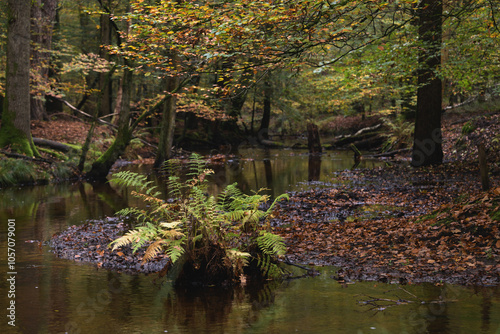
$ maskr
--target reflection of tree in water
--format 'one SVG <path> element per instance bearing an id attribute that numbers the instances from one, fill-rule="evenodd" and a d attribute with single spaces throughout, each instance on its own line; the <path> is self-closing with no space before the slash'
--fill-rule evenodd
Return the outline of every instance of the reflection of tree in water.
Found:
<path id="1" fill-rule="evenodd" d="M 271 163 L 270 159 L 267 158 L 263 160 L 264 166 L 265 176 L 266 182 L 266 186 L 271 192 L 271 196 L 273 199 L 275 195 L 274 191 L 273 176 Z"/>
<path id="2" fill-rule="evenodd" d="M 320 177 L 321 169 L 321 155 L 314 154 L 310 154 L 309 156 L 308 165 L 308 181 L 319 181 Z"/>

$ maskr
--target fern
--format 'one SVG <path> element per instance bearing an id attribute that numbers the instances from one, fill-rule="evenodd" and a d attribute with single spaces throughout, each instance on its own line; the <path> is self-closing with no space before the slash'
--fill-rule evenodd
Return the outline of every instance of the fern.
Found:
<path id="1" fill-rule="evenodd" d="M 113 175 L 111 182 L 128 187 L 133 187 L 139 189 L 139 191 L 144 192 L 149 195 L 154 196 L 158 196 L 160 192 L 152 193 L 157 187 L 150 184 L 153 184 L 153 181 L 147 181 L 147 176 L 143 175 L 130 171 L 121 171 Z"/>
<path id="2" fill-rule="evenodd" d="M 161 239 L 152 243 L 147 249 L 145 253 L 143 258 L 142 263 L 143 264 L 151 260 L 162 251 L 165 244 L 166 244 L 166 240 L 162 239 Z"/>
<path id="3" fill-rule="evenodd" d="M 132 244 L 132 248 L 134 253 L 140 248 L 144 246 L 148 242 L 153 239 L 157 232 L 155 227 L 152 224 L 148 223 L 144 226 L 138 227 L 134 230 L 130 231 L 123 236 L 110 243 L 113 247 L 112 248 L 113 251 L 120 247 Z"/>
<path id="4" fill-rule="evenodd" d="M 264 254 L 269 255 L 276 255 L 281 256 L 286 253 L 286 246 L 282 237 L 266 231 L 260 231 L 260 235 L 256 238 L 257 244 L 259 248 Z"/>
<path id="5" fill-rule="evenodd" d="M 207 257 L 204 253 L 215 247 L 221 247 L 224 258 L 221 263 L 210 265 L 219 266 L 231 265 L 235 274 L 243 273 L 243 268 L 251 263 L 251 258 L 256 259 L 263 277 L 276 277 L 280 271 L 274 260 L 285 253 L 286 249 L 283 239 L 267 230 L 260 224 L 264 218 L 270 214 L 276 202 L 289 196 L 283 195 L 277 197 L 266 212 L 260 209 L 260 205 L 268 201 L 270 197 L 259 192 L 249 195 L 241 192 L 236 183 L 228 186 L 217 198 L 207 195 L 207 178 L 213 171 L 206 169 L 206 163 L 197 155 L 192 155 L 188 165 L 187 181 L 183 182 L 184 177 L 180 173 L 181 162 L 177 160 L 169 160 L 164 167 L 170 174 L 167 181 L 170 200 L 164 201 L 154 185 L 144 176 L 128 171 L 117 173 L 112 180 L 116 184 L 134 188 L 131 193 L 146 205 L 146 209 L 126 208 L 117 213 L 121 215 L 134 217 L 141 225 L 109 244 L 114 250 L 126 245 L 131 245 L 135 253 L 139 248 L 148 246 L 143 257 L 143 263 L 151 260 L 161 253 L 165 253 L 174 264 L 186 254 L 186 259 L 195 262 L 201 261 L 195 257 Z"/>

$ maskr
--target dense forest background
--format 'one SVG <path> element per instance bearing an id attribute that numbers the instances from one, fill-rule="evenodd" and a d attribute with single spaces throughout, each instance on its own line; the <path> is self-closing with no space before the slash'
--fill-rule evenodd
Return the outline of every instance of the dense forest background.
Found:
<path id="1" fill-rule="evenodd" d="M 440 115 L 449 108 L 474 101 L 491 101 L 500 91 L 499 26 L 500 4 L 490 0 L 440 1 L 436 0 L 348 1 L 254 1 L 72 0 L 1 0 L 0 97 L 3 101 L 0 145 L 31 156 L 39 155 L 35 147 L 31 151 L 12 138 L 21 136 L 31 141 L 29 130 L 12 120 L 11 112 L 19 115 L 21 111 L 10 110 L 9 91 L 29 94 L 29 103 L 22 103 L 25 114 L 21 118 L 28 128 L 30 120 L 48 120 L 67 114 L 92 123 L 86 142 L 81 148 L 79 166 L 83 171 L 88 148 L 91 144 L 95 124 L 108 123 L 114 128 L 113 142 L 88 171 L 89 176 L 102 178 L 134 138 L 154 138 L 157 166 L 170 157 L 172 146 L 189 148 L 235 146 L 251 138 L 260 143 L 278 135 L 303 135 L 309 123 L 317 125 L 322 136 L 334 136 L 382 122 L 396 134 L 384 143 L 385 151 L 413 147 L 412 162 L 415 166 L 442 163 Z M 19 62 L 29 46 L 29 65 Z M 17 78 L 28 75 L 29 79 L 16 84 L 9 76 Z M 11 71 L 28 66 L 29 74 Z"/>

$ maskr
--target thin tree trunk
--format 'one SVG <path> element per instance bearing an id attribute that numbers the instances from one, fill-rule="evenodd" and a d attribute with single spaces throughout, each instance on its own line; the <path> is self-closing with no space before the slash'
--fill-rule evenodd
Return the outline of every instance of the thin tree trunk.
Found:
<path id="1" fill-rule="evenodd" d="M 98 102 L 100 106 L 99 109 L 99 116 L 103 116 L 108 115 L 112 113 L 112 81 L 107 77 L 106 73 L 99 73 L 99 80 L 101 95 L 101 100 Z M 108 52 L 106 51 L 105 46 L 111 44 L 111 35 L 110 14 L 101 14 L 100 21 L 101 25 L 100 34 L 101 42 L 100 57 L 105 59 L 109 61 L 110 57 Z"/>
<path id="2" fill-rule="evenodd" d="M 176 100 L 175 96 L 171 95 L 166 99 L 163 105 L 162 121 L 160 127 L 161 129 L 159 143 L 154 166 L 156 168 L 160 167 L 165 160 L 170 159 L 174 136 L 176 112 Z M 178 87 L 178 79 L 175 77 L 170 77 L 166 79 L 166 94 L 170 94 Z"/>
<path id="3" fill-rule="evenodd" d="M 260 127 L 259 134 L 259 139 L 269 139 L 269 127 L 270 125 L 271 111 L 272 95 L 273 91 L 271 83 L 268 78 L 264 83 L 264 97 L 263 114 Z"/>
<path id="4" fill-rule="evenodd" d="M 0 130 L 0 147 L 10 146 L 13 151 L 31 156 L 39 156 L 31 136 L 30 123 L 30 78 L 29 74 L 30 64 L 30 0 L 8 0 L 7 54 L 6 85 L 4 104 L 2 115 L 2 124 Z"/>
<path id="5" fill-rule="evenodd" d="M 415 124 L 414 142 L 412 156 L 412 165 L 417 167 L 442 163 L 443 158 L 441 124 L 442 102 L 442 83 L 440 78 L 436 75 L 436 71 L 440 69 L 441 59 L 442 21 L 443 5 L 441 0 L 422 0 L 419 6 L 419 39 L 422 44 L 419 59 L 418 79 L 417 102 L 417 110 Z"/>
<path id="6" fill-rule="evenodd" d="M 51 89 L 56 89 L 57 84 L 60 80 L 59 73 L 62 68 L 62 61 L 58 59 L 57 61 L 52 58 L 50 58 L 50 61 L 48 73 L 49 83 L 52 81 L 56 83 L 56 84 L 51 84 Z M 47 114 L 59 113 L 63 113 L 63 104 L 60 100 L 49 94 L 46 96 L 45 107 Z M 59 40 L 60 40 L 58 32 L 60 31 L 60 14 L 59 16 L 60 7 L 56 6 L 54 19 L 53 26 L 52 45 L 52 49 L 59 50 L 53 46 L 58 45 Z M 57 6 L 57 0 L 55 0 L 56 4 Z"/>

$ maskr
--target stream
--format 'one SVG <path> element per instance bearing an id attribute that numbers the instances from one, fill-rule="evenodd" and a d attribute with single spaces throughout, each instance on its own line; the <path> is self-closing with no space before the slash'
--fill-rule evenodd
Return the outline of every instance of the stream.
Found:
<path id="1" fill-rule="evenodd" d="M 169 281 L 155 279 L 156 275 L 133 275 L 99 269 L 94 266 L 56 258 L 46 243 L 55 234 L 70 226 L 82 224 L 91 219 L 102 219 L 113 216 L 116 211 L 134 202 L 125 191 L 116 191 L 107 183 L 63 183 L 43 186 L 0 189 L 0 245 L 2 276 L 0 287 L 2 317 L 0 323 L 0 333 L 358 333 L 500 333 L 500 287 L 468 287 L 446 284 L 393 285 L 376 282 L 357 282 L 353 284 L 341 284 L 333 278 L 338 268 L 326 267 L 318 268 L 319 276 L 280 282 L 270 282 L 262 286 L 248 285 L 236 288 L 174 289 Z M 329 152 L 312 160 L 305 151 L 249 149 L 241 152 L 241 159 L 229 158 L 223 163 L 213 166 L 215 173 L 210 185 L 210 192 L 216 194 L 227 184 L 237 182 L 244 192 L 266 188 L 273 197 L 285 192 L 330 185 L 333 172 L 352 168 L 354 162 L 351 152 Z M 7 258 L 9 226 L 15 228 L 15 259 L 13 267 L 9 268 Z M 385 164 L 376 160 L 362 160 L 359 168 L 373 168 Z M 7 307 L 15 302 L 15 326 L 10 326 Z M 129 166 L 123 168 L 148 172 L 149 166 Z M 8 278 L 13 276 L 15 280 L 14 296 Z"/>

